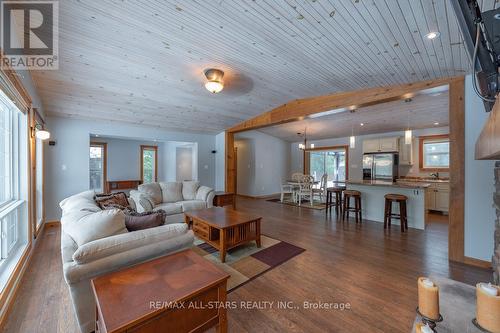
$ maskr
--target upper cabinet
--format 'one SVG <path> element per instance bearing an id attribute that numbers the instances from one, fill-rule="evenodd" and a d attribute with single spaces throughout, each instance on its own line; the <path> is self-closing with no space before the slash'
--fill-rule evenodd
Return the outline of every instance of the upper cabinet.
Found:
<path id="1" fill-rule="evenodd" d="M 399 165 L 413 165 L 413 139 L 411 144 L 405 144 L 404 139 L 403 137 L 400 141 L 399 152 Z"/>
<path id="2" fill-rule="evenodd" d="M 363 153 L 368 153 L 389 152 L 399 152 L 399 137 L 385 137 L 383 138 L 364 140 L 363 143 Z"/>

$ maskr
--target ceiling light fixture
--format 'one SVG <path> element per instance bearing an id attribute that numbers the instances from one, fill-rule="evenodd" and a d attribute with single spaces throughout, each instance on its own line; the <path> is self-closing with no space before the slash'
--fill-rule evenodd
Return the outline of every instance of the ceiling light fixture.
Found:
<path id="1" fill-rule="evenodd" d="M 408 110 L 408 125 L 406 130 L 405 131 L 405 143 L 406 145 L 410 145 L 412 142 L 412 130 L 410 128 L 410 110 Z"/>
<path id="2" fill-rule="evenodd" d="M 299 143 L 298 148 L 301 150 L 306 150 L 307 148 L 307 128 L 305 128 L 303 133 L 299 132 L 296 134 L 300 137 L 303 137 L 303 143 Z M 310 145 L 310 149 L 314 149 L 315 146 L 314 143 L 311 143 Z"/>
<path id="3" fill-rule="evenodd" d="M 440 36 L 440 32 L 436 31 L 432 31 L 425 35 L 426 38 L 432 40 Z"/>
<path id="4" fill-rule="evenodd" d="M 223 90 L 224 86 L 222 79 L 225 73 L 221 70 L 212 68 L 210 69 L 205 70 L 205 75 L 208 81 L 205 84 L 205 88 L 212 93 L 218 93 Z"/>
<path id="5" fill-rule="evenodd" d="M 434 125 L 437 126 L 439 125 L 439 122 L 434 122 Z"/>
<path id="6" fill-rule="evenodd" d="M 364 126 L 364 123 L 360 123 L 360 126 Z"/>

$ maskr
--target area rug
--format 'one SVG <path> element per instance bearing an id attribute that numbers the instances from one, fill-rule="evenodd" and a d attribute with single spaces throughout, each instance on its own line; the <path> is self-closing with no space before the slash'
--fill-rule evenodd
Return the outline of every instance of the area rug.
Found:
<path id="1" fill-rule="evenodd" d="M 306 250 L 285 242 L 263 235 L 261 237 L 261 248 L 258 248 L 254 242 L 242 245 L 227 251 L 225 263 L 220 263 L 219 251 L 204 241 L 199 239 L 195 239 L 193 250 L 219 267 L 231 275 L 228 281 L 227 290 L 230 292 L 261 275 L 282 264 Z"/>
<path id="2" fill-rule="evenodd" d="M 275 198 L 271 199 L 268 199 L 267 201 L 281 204 L 299 207 L 304 208 L 319 210 L 322 210 L 326 208 L 326 204 L 323 202 L 317 201 L 313 201 L 313 205 L 311 206 L 309 201 L 307 200 L 303 200 L 301 206 L 299 206 L 296 202 L 284 200 L 282 203 L 279 198 Z"/>

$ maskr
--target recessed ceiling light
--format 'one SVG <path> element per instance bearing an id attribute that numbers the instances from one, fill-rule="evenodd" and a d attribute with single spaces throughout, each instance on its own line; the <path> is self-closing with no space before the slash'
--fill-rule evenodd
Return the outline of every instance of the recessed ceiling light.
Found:
<path id="1" fill-rule="evenodd" d="M 360 123 L 360 126 L 364 126 L 364 123 Z"/>
<path id="2" fill-rule="evenodd" d="M 436 38 L 440 36 L 440 32 L 436 31 L 432 31 L 434 32 L 429 32 L 429 33 L 425 35 L 425 37 L 431 40 Z"/>
<path id="3" fill-rule="evenodd" d="M 435 127 L 436 126 L 439 125 L 439 122 L 434 122 Z"/>

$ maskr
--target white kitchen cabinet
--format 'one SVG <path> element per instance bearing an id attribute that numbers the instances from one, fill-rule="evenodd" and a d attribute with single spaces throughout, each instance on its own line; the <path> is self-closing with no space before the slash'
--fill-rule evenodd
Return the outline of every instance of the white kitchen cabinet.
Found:
<path id="1" fill-rule="evenodd" d="M 430 210 L 439 211 L 446 213 L 448 213 L 449 209 L 449 184 L 445 183 L 433 183 L 426 191 L 426 210 Z"/>
<path id="2" fill-rule="evenodd" d="M 387 138 L 369 139 L 363 141 L 363 153 L 369 153 L 390 152 L 397 152 L 399 149 L 399 137 L 389 137 Z"/>
<path id="3" fill-rule="evenodd" d="M 399 165 L 413 165 L 413 142 L 410 144 L 405 144 L 404 139 L 405 138 L 401 138 L 400 140 L 399 151 Z"/>

